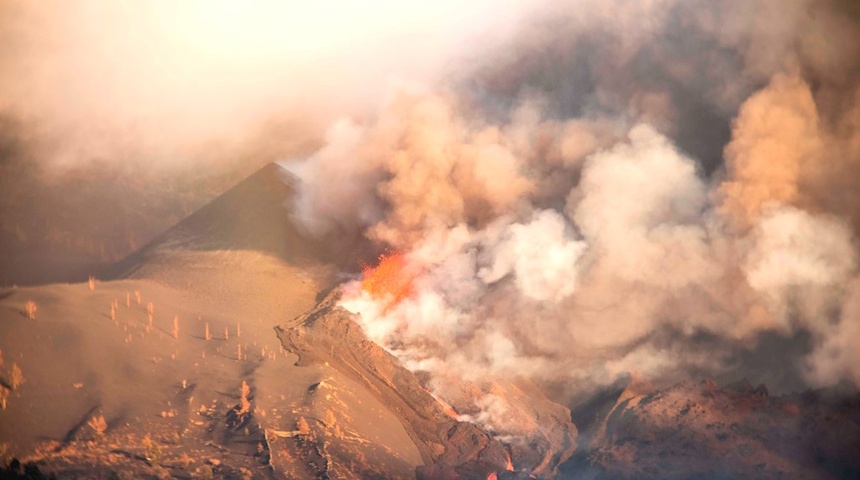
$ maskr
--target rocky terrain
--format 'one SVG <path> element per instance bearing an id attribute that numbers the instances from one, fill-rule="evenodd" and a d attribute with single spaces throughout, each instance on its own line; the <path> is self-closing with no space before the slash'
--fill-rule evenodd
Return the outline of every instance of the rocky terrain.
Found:
<path id="1" fill-rule="evenodd" d="M 344 265 L 365 257 L 366 252 L 346 250 L 336 242 L 307 241 L 280 208 L 293 192 L 274 164 L 258 172 L 112 268 L 111 279 L 0 290 L 0 464 L 5 465 L 0 478 L 182 478 L 325 479 L 706 478 L 860 478 L 860 395 L 848 388 L 772 397 L 764 387 L 744 383 L 722 386 L 708 380 L 692 379 L 669 388 L 655 389 L 644 380 L 626 381 L 575 404 L 545 394 L 538 385 L 522 382 L 481 386 L 504 398 L 533 424 L 521 438 L 498 438 L 462 416 L 466 398 L 435 398 L 420 378 L 400 365 L 394 356 L 367 339 L 353 316 L 336 304 Z"/>
<path id="2" fill-rule="evenodd" d="M 557 465 L 571 455 L 575 446 L 576 428 L 571 424 L 569 410 L 547 400 L 535 389 L 530 394 L 520 393 L 531 404 L 539 426 L 526 438 L 516 442 L 502 443 L 474 424 L 459 421 L 453 406 L 435 397 L 421 385 L 417 377 L 397 363 L 395 358 L 367 339 L 351 318 L 351 314 L 336 305 L 337 293 L 326 297 L 315 309 L 278 328 L 278 333 L 286 349 L 299 355 L 301 365 L 322 363 L 365 384 L 379 398 L 396 411 L 424 461 L 417 472 L 419 478 L 485 478 L 491 474 L 511 476 L 519 473 L 540 478 L 555 478 Z M 344 464 L 358 452 L 344 451 L 338 464 Z"/>
<path id="3" fill-rule="evenodd" d="M 0 414 L 0 454 L 6 477 L 35 476 L 37 471 L 62 478 L 456 478 L 515 477 L 515 467 L 548 479 L 573 449 L 575 434 L 567 409 L 543 399 L 562 423 L 549 436 L 535 435 L 537 449 L 506 445 L 473 424 L 461 422 L 389 354 L 365 339 L 349 314 L 333 305 L 335 294 L 325 295 L 335 282 L 329 248 L 303 239 L 280 207 L 292 192 L 274 164 L 258 172 L 111 269 L 117 279 L 5 289 L 0 296 L 0 370 L 4 407 Z"/>
<path id="4" fill-rule="evenodd" d="M 632 382 L 624 388 L 582 407 L 573 414 L 579 426 L 585 430 L 576 456 L 561 469 L 563 478 L 654 478 L 677 479 L 708 478 L 799 478 L 817 479 L 860 478 L 860 459 L 857 455 L 857 447 L 860 443 L 860 395 L 848 389 L 834 389 L 771 397 L 764 385 L 754 386 L 745 381 L 722 387 L 710 380 L 686 381 L 667 389 L 655 390 L 644 382 Z"/>

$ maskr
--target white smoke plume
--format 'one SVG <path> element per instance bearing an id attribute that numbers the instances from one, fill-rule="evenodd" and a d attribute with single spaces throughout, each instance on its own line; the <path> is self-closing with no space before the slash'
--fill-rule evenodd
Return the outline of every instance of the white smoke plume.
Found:
<path id="1" fill-rule="evenodd" d="M 412 86 L 395 91 L 374 118 L 341 121 L 331 128 L 326 145 L 304 161 L 284 164 L 304 181 L 296 216 L 313 235 L 340 230 L 361 231 L 373 244 L 393 251 L 401 264 L 401 291 L 372 291 L 359 279 L 343 285 L 343 306 L 356 314 L 369 337 L 399 357 L 411 369 L 425 373 L 434 392 L 502 436 L 517 434 L 503 419 L 516 415 L 492 393 L 493 380 L 562 384 L 572 394 L 635 372 L 659 384 L 698 372 L 712 375 L 756 366 L 731 364 L 732 355 L 757 349 L 759 336 L 810 334 L 813 346 L 803 359 L 785 358 L 811 386 L 846 381 L 860 387 L 858 292 L 858 233 L 860 226 L 860 78 L 857 13 L 844 1 L 685 2 L 666 0 L 655 2 L 579 2 L 574 8 L 551 7 L 508 46 L 488 55 L 494 62 L 461 74 L 462 84 L 439 89 Z"/>

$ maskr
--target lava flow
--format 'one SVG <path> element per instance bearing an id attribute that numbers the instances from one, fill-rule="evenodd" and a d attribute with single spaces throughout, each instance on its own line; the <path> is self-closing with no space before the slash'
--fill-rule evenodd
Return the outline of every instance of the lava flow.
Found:
<path id="1" fill-rule="evenodd" d="M 509 472 L 513 472 L 514 468 L 510 451 L 508 451 L 507 454 L 505 470 Z M 492 472 L 487 476 L 486 480 L 498 480 L 499 476 L 498 472 Z M 530 474 L 529 478 L 533 478 Z"/>

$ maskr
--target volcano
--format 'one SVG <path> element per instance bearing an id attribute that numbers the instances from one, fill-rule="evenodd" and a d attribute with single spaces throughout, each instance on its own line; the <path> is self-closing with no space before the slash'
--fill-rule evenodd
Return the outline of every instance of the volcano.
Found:
<path id="1" fill-rule="evenodd" d="M 338 285 L 364 252 L 349 249 L 349 238 L 309 239 L 293 224 L 285 207 L 295 192 L 283 170 L 273 163 L 256 173 L 112 268 L 112 277 L 88 282 L 4 289 L 0 294 L 0 454 L 4 478 L 159 478 L 347 479 L 678 478 L 857 478 L 860 472 L 855 449 L 860 440 L 860 399 L 854 391 L 836 389 L 777 397 L 748 384 L 722 386 L 699 378 L 660 390 L 635 380 L 589 395 L 581 402 L 570 406 L 532 382 L 515 381 L 481 385 L 530 421 L 527 433 L 515 438 L 497 434 L 456 410 L 457 399 L 441 399 L 428 389 L 427 378 L 404 367 L 396 357 L 368 339 L 354 315 L 340 307 Z"/>

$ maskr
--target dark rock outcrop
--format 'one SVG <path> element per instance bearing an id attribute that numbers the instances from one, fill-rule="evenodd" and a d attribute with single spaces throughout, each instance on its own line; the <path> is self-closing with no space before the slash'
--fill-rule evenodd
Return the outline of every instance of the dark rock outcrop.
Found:
<path id="1" fill-rule="evenodd" d="M 745 381 L 722 387 L 709 379 L 698 383 L 684 382 L 664 390 L 626 389 L 617 396 L 610 408 L 595 408 L 605 414 L 590 425 L 584 436 L 588 438 L 578 455 L 561 469 L 563 478 L 606 478 L 610 479 L 649 478 L 674 479 L 707 478 L 760 478 L 825 479 L 860 478 L 860 457 L 856 456 L 860 438 L 860 396 L 855 392 L 823 391 L 777 397 L 770 396 L 764 386 L 754 386 Z"/>

